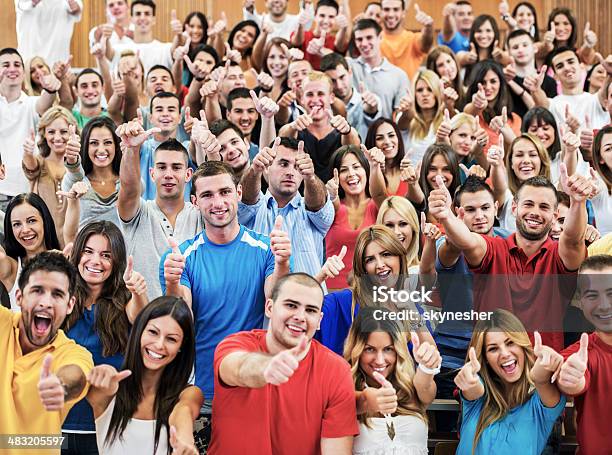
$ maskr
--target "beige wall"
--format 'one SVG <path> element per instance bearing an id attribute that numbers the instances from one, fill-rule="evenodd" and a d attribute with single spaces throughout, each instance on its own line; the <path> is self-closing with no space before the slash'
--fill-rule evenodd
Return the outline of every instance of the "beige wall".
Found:
<path id="1" fill-rule="evenodd" d="M 540 29 L 545 25 L 547 13 L 555 6 L 569 6 L 578 16 L 579 42 L 581 42 L 584 25 L 588 19 L 593 30 L 598 34 L 599 40 L 598 49 L 605 55 L 612 52 L 612 34 L 609 30 L 612 19 L 612 0 L 531 0 L 539 12 L 547 11 L 538 15 Z M 171 35 L 169 26 L 170 10 L 176 9 L 179 17 L 183 17 L 192 10 L 200 10 L 217 19 L 221 11 L 225 11 L 231 24 L 241 19 L 241 0 L 158 0 L 157 23 L 155 33 L 160 40 L 169 40 Z M 84 0 L 85 10 L 82 21 L 75 27 L 72 43 L 72 52 L 74 56 L 74 66 L 82 67 L 92 65 L 94 61 L 89 54 L 87 35 L 90 28 L 105 21 L 104 0 Z M 0 47 L 16 46 L 14 0 L 0 0 Z M 446 0 L 431 0 L 420 2 L 420 7 L 434 18 L 436 27 L 440 28 L 442 21 L 441 12 Z M 497 0 L 473 0 L 474 9 L 479 13 L 486 13 L 498 17 Z M 361 11 L 369 0 L 349 0 L 353 15 Z M 289 0 L 291 12 L 296 12 L 298 8 L 298 0 Z M 417 30 L 418 26 L 413 16 L 408 23 L 409 28 Z M 259 10 L 263 10 L 264 0 L 255 0 Z M 519 2 L 510 0 L 511 6 Z"/>

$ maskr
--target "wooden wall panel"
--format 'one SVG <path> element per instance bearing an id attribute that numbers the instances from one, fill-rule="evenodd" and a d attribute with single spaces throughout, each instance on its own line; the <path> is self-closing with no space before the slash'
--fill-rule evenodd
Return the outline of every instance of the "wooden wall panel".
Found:
<path id="1" fill-rule="evenodd" d="M 538 17 L 541 28 L 545 26 L 546 19 L 549 11 L 556 6 L 568 6 L 575 12 L 578 19 L 579 43 L 581 43 L 584 26 L 588 19 L 592 28 L 598 35 L 599 41 L 598 48 L 604 56 L 612 52 L 612 33 L 608 30 L 612 20 L 612 0 L 531 0 L 539 12 Z M 218 19 L 221 11 L 225 11 L 230 23 L 235 23 L 242 18 L 241 0 L 157 0 L 157 22 L 155 26 L 155 36 L 162 41 L 171 39 L 171 33 L 169 25 L 170 11 L 176 9 L 179 17 L 185 17 L 190 11 L 197 10 L 203 11 L 214 20 Z M 84 0 L 85 11 L 81 22 L 76 25 L 71 47 L 74 58 L 74 66 L 81 67 L 93 65 L 93 60 L 89 54 L 87 35 L 92 27 L 105 21 L 104 0 Z M 0 0 L 0 47 L 16 46 L 14 0 Z M 435 24 L 439 29 L 442 21 L 441 12 L 446 0 L 422 0 L 419 4 L 422 9 L 434 17 Z M 498 3 L 494 0 L 473 0 L 474 9 L 479 13 L 486 13 L 498 17 Z M 349 0 L 353 16 L 361 11 L 369 0 Z M 298 9 L 298 0 L 289 0 L 289 11 L 295 13 Z M 410 29 L 419 29 L 412 13 L 407 24 Z M 256 5 L 259 11 L 264 9 L 265 0 L 256 0 Z M 511 7 L 519 0 L 510 0 Z"/>

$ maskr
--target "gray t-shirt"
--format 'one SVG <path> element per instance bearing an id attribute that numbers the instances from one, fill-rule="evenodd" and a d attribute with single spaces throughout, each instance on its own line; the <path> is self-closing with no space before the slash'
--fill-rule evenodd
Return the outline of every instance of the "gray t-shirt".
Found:
<path id="1" fill-rule="evenodd" d="M 145 201 L 141 198 L 139 209 L 133 219 L 129 221 L 120 220 L 122 227 L 128 255 L 132 255 L 134 260 L 134 270 L 142 274 L 146 281 L 148 290 L 147 294 L 150 300 L 161 296 L 161 286 L 159 280 L 159 269 L 161 257 L 169 249 L 168 238 L 173 237 L 179 244 L 192 238 L 202 230 L 204 226 L 200 212 L 197 207 L 187 202 L 182 210 L 178 213 L 174 229 L 154 200 Z"/>

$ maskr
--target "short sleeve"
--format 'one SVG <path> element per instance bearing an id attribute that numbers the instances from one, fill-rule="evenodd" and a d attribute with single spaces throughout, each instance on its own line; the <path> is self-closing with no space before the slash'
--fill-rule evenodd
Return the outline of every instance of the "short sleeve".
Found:
<path id="1" fill-rule="evenodd" d="M 493 260 L 495 256 L 495 241 L 504 241 L 503 239 L 495 238 L 480 234 L 484 239 L 486 243 L 487 249 L 484 257 L 479 265 L 475 267 L 473 267 L 468 264 L 470 270 L 475 273 L 479 273 L 483 274 L 488 272 L 492 266 Z"/>
<path id="2" fill-rule="evenodd" d="M 306 209 L 306 214 L 309 220 L 320 233 L 325 236 L 333 223 L 335 215 L 335 212 L 332 201 L 328 197 L 326 202 L 322 208 L 315 212 Z"/>
<path id="3" fill-rule="evenodd" d="M 259 341 L 256 335 L 251 332 L 240 332 L 228 336 L 222 341 L 220 342 L 215 350 L 213 363 L 215 376 L 219 381 L 222 384 L 218 375 L 221 362 L 226 356 L 234 352 L 260 352 Z"/>
<path id="4" fill-rule="evenodd" d="M 335 379 L 330 382 L 332 388 L 330 397 L 328 398 L 326 407 L 323 414 L 321 434 L 321 438 L 337 438 L 349 436 L 353 436 L 359 434 L 359 429 L 357 423 L 355 400 L 355 392 L 350 369 L 348 364 L 337 357 L 332 359 L 336 365 L 330 373 L 329 377 Z M 319 345 L 317 348 L 322 349 Z"/>

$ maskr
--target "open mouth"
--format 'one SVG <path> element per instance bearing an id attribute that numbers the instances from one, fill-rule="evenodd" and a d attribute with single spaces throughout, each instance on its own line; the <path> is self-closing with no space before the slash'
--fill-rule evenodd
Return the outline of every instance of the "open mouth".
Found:
<path id="1" fill-rule="evenodd" d="M 159 361 L 163 359 L 168 356 L 160 354 L 147 348 L 145 348 L 145 351 L 148 358 L 153 361 Z"/>
<path id="2" fill-rule="evenodd" d="M 92 274 L 99 274 L 103 273 L 103 270 L 101 269 L 94 268 L 92 267 L 86 266 L 84 267 L 86 271 Z"/>
<path id="3" fill-rule="evenodd" d="M 517 370 L 518 365 L 516 360 L 511 360 L 501 364 L 501 367 L 504 372 L 509 375 L 513 375 Z"/>
<path id="4" fill-rule="evenodd" d="M 358 189 L 359 185 L 360 187 L 361 182 L 359 178 L 354 178 L 347 180 L 347 183 L 348 187 L 354 190 Z"/>
<path id="5" fill-rule="evenodd" d="M 242 120 L 239 122 L 239 126 L 242 128 L 246 128 L 250 127 L 252 122 L 249 120 Z"/>
<path id="6" fill-rule="evenodd" d="M 378 278 L 380 281 L 384 281 L 388 280 L 391 274 L 391 270 L 385 270 L 387 271 L 379 272 L 377 274 Z"/>
<path id="7" fill-rule="evenodd" d="M 176 184 L 172 183 L 164 183 L 161 186 L 164 190 L 168 191 L 173 190 L 176 186 Z"/>
<path id="8" fill-rule="evenodd" d="M 531 227 L 532 227 L 536 228 L 541 226 L 543 224 L 541 221 L 534 219 L 525 219 L 525 224 Z"/>
<path id="9" fill-rule="evenodd" d="M 215 210 L 210 212 L 213 216 L 220 217 L 224 216 L 227 212 L 228 214 L 228 210 Z"/>
<path id="10" fill-rule="evenodd" d="M 595 319 L 597 319 L 606 322 L 612 321 L 612 313 L 608 313 L 610 314 L 600 314 L 602 315 L 595 314 L 593 315 Z"/>
<path id="11" fill-rule="evenodd" d="M 286 326 L 292 335 L 299 336 L 306 332 L 305 328 L 303 328 L 297 325 L 293 324 L 286 324 Z"/>
<path id="12" fill-rule="evenodd" d="M 109 159 L 110 154 L 106 152 L 102 152 L 100 153 L 96 153 L 94 156 L 94 158 L 98 161 L 105 161 Z"/>
<path id="13" fill-rule="evenodd" d="M 51 316 L 45 313 L 36 313 L 33 318 L 33 328 L 34 333 L 38 336 L 44 336 L 49 332 L 51 325 L 52 320 Z"/>
<path id="14" fill-rule="evenodd" d="M 36 234 L 33 234 L 29 235 L 25 235 L 19 238 L 24 243 L 29 244 L 27 245 L 34 243 L 34 242 L 37 237 L 37 235 Z"/>

